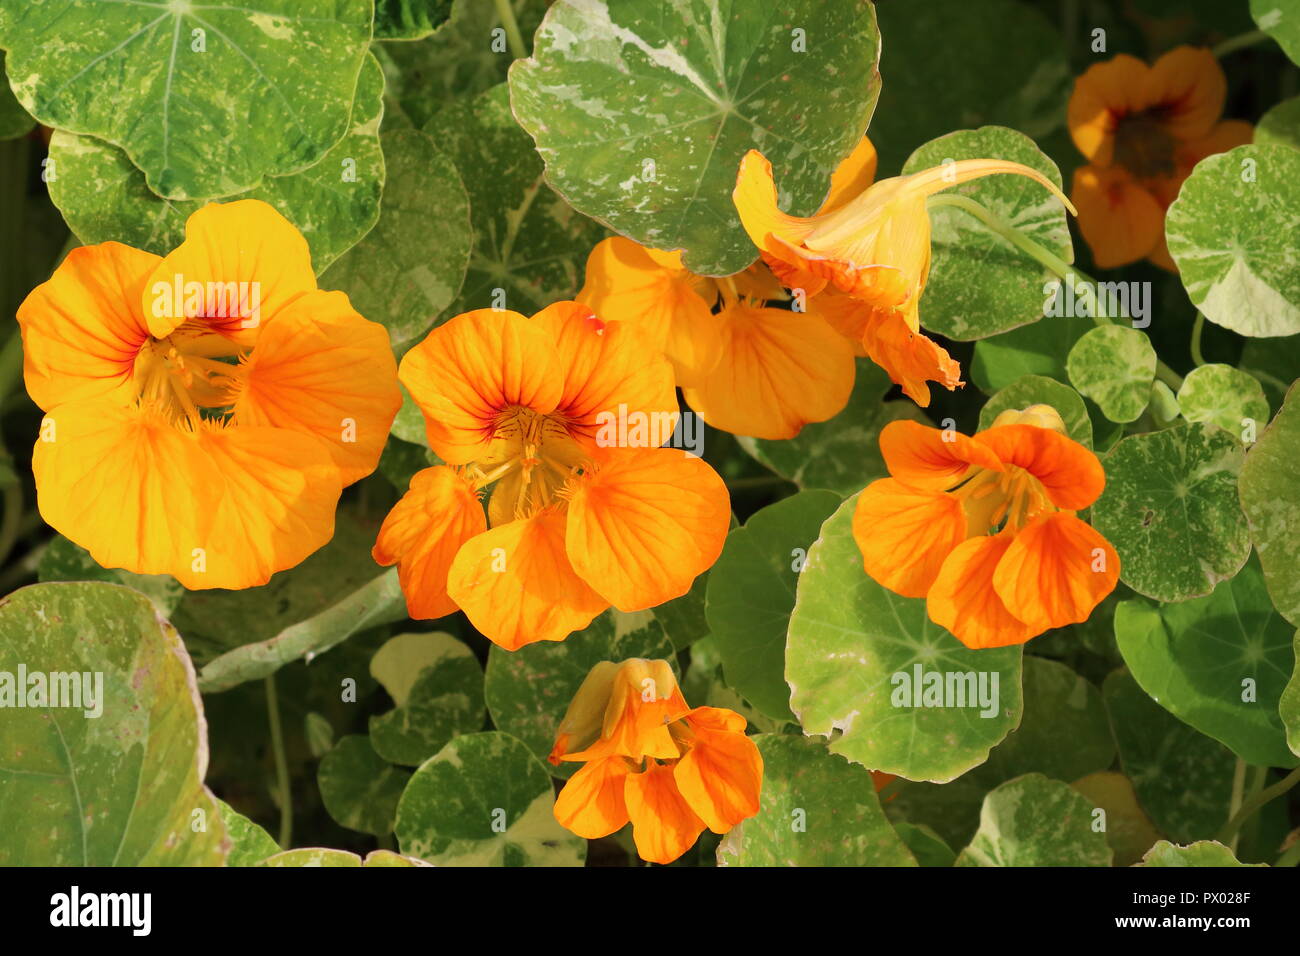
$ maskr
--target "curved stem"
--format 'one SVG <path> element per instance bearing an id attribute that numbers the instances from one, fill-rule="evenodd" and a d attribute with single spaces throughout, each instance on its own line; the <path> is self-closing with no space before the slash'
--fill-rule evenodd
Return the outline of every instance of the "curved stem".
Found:
<path id="1" fill-rule="evenodd" d="M 281 818 L 278 841 L 282 850 L 288 850 L 291 844 L 293 821 L 292 797 L 274 675 L 269 675 L 264 679 L 270 728 L 271 743 L 275 761 Z"/>
<path id="2" fill-rule="evenodd" d="M 1199 367 L 1207 364 L 1204 359 L 1201 344 L 1202 336 L 1205 320 L 1203 313 L 1198 310 L 1192 332 L 1190 347 L 1191 354 L 1194 364 Z"/>
<path id="3" fill-rule="evenodd" d="M 1235 763 L 1228 810 L 1229 820 L 1235 818 L 1241 809 L 1244 797 L 1245 781 L 1247 765 L 1245 761 L 1238 757 Z M 1229 847 L 1235 854 L 1239 837 L 1239 834 L 1234 834 Z"/>
<path id="4" fill-rule="evenodd" d="M 1216 839 L 1225 844 L 1232 840 L 1243 824 L 1247 820 L 1263 806 L 1275 798 L 1287 792 L 1300 782 L 1300 767 L 1297 767 L 1276 783 L 1259 791 L 1243 801 L 1238 811 L 1233 815 L 1219 832 Z"/>
<path id="5" fill-rule="evenodd" d="M 1253 30 L 1224 40 L 1212 48 L 1212 53 L 1218 60 L 1237 51 L 1260 43 L 1269 39 L 1269 34 L 1262 30 Z"/>
<path id="6" fill-rule="evenodd" d="M 525 59 L 528 55 L 510 0 L 495 0 L 495 4 L 501 24 L 505 31 L 512 54 L 516 59 Z"/>

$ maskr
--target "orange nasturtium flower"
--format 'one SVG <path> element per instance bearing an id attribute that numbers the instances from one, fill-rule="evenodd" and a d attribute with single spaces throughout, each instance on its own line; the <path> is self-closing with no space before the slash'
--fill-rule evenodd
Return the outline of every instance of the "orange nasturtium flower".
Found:
<path id="1" fill-rule="evenodd" d="M 1194 166 L 1203 158 L 1251 142 L 1254 128 L 1248 122 L 1220 119 L 1226 96 L 1226 79 L 1211 51 L 1183 46 L 1167 52 L 1152 65 L 1125 54 L 1092 66 L 1077 79 L 1068 107 L 1068 123 L 1074 143 L 1089 162 L 1074 172 L 1071 197 L 1078 207 L 1079 227 L 1099 267 L 1116 267 L 1146 258 L 1168 270 L 1176 268 L 1165 243 L 1164 215 Z"/>
<path id="2" fill-rule="evenodd" d="M 981 177 L 999 174 L 1023 175 L 1039 183 L 1072 209 L 1061 191 L 1040 172 L 1013 162 L 989 159 L 968 159 L 873 183 L 876 158 L 850 169 L 856 156 L 871 148 L 867 142 L 837 172 L 830 197 L 814 217 L 796 217 L 780 211 L 771 165 L 761 153 L 751 149 L 741 161 L 733 199 L 743 226 L 778 279 L 788 288 L 799 289 L 839 314 L 829 321 L 861 342 L 864 351 L 921 407 L 929 405 L 929 380 L 952 390 L 961 385 L 957 363 L 941 347 L 920 333 L 919 303 L 930 270 L 931 234 L 926 200 L 938 191 Z"/>
<path id="3" fill-rule="evenodd" d="M 76 249 L 18 308 L 25 355 L 25 383 L 30 396 L 46 413 L 32 459 L 40 512 L 48 524 L 80 545 L 101 565 L 146 574 L 173 574 L 186 588 L 244 588 L 265 583 L 274 572 L 294 566 L 331 539 L 340 490 L 374 470 L 401 400 L 387 331 L 356 313 L 343 292 L 318 290 L 307 243 L 297 229 L 265 202 L 249 200 L 207 205 L 188 217 L 185 240 L 164 258 L 113 241 Z"/>
<path id="4" fill-rule="evenodd" d="M 1100 462 L 1090 450 L 1066 436 L 1059 414 L 1048 405 L 1035 405 L 1021 411 L 1003 411 L 988 428 L 971 437 L 906 421 L 889 423 L 880 433 L 880 448 L 891 477 L 874 481 L 860 494 L 853 520 L 853 532 L 869 576 L 887 589 L 907 597 L 926 597 L 929 616 L 971 649 L 1021 644 L 1052 628 L 1085 621 L 1095 606 L 1116 587 L 1120 559 L 1108 541 L 1075 514 L 1098 498 L 1106 481 Z"/>
<path id="5" fill-rule="evenodd" d="M 604 661 L 592 668 L 575 695 L 561 723 L 549 760 L 554 765 L 569 761 L 585 763 L 564 786 L 554 805 L 555 818 L 570 831 L 588 840 L 603 837 L 631 822 L 637 851 L 642 860 L 666 865 L 688 851 L 706 827 L 719 835 L 758 812 L 764 762 L 757 747 L 745 733 L 746 719 L 732 710 L 710 707 L 688 707 L 667 660 L 630 659 L 619 663 Z"/>
<path id="6" fill-rule="evenodd" d="M 461 609 L 491 641 L 511 651 L 534 641 L 560 641 L 612 605 L 625 611 L 649 608 L 684 594 L 720 554 L 730 521 L 729 495 L 721 478 L 705 462 L 680 450 L 657 447 L 670 437 L 678 415 L 670 365 L 628 323 L 600 321 L 584 304 L 560 301 L 530 318 L 509 310 L 479 310 L 461 314 L 435 330 L 403 357 L 398 376 L 424 414 L 429 445 L 446 464 L 419 471 L 383 523 L 372 555 L 380 564 L 396 564 L 412 618 L 437 618 Z M 485 514 L 479 494 L 492 486 Z"/>

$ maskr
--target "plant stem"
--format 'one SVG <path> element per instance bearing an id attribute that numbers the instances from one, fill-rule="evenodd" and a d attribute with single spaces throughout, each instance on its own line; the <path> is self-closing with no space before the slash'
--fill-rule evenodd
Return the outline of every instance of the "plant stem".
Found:
<path id="1" fill-rule="evenodd" d="M 281 815 L 278 841 L 282 850 L 288 850 L 291 844 L 293 820 L 293 812 L 291 790 L 274 675 L 268 675 L 264 680 L 266 695 L 272 747 L 276 766 L 277 784 Z"/>
<path id="2" fill-rule="evenodd" d="M 966 196 L 947 193 L 930 197 L 929 206 L 949 206 L 963 210 L 977 219 L 990 229 L 1055 274 L 1060 280 L 1072 283 L 1076 298 L 1087 301 L 1093 322 L 1098 326 L 1112 324 L 1114 318 L 1132 318 L 1128 316 L 1113 317 L 1102 314 L 1101 304 L 1095 293 L 1096 283 L 1076 268 L 1025 235 L 982 205 Z M 1155 376 L 1177 393 L 1184 379 L 1158 359 Z"/>
<path id="3" fill-rule="evenodd" d="M 1283 867 L 1300 865 L 1300 839 L 1297 839 L 1290 847 L 1279 856 L 1273 865 L 1276 867 Z"/>
<path id="4" fill-rule="evenodd" d="M 1201 344 L 1202 336 L 1205 320 L 1203 313 L 1198 310 L 1192 332 L 1190 347 L 1191 354 L 1194 364 L 1199 367 L 1207 364 L 1204 359 Z"/>
<path id="5" fill-rule="evenodd" d="M 502 26 L 505 30 L 508 42 L 513 56 L 517 59 L 522 59 L 528 56 L 527 49 L 523 40 L 510 0 L 495 0 L 495 4 Z"/>
<path id="6" fill-rule="evenodd" d="M 1262 30 L 1253 30 L 1224 40 L 1212 48 L 1211 52 L 1217 59 L 1221 59 L 1237 51 L 1260 43 L 1269 39 L 1269 34 Z"/>
<path id="7" fill-rule="evenodd" d="M 1216 837 L 1219 842 L 1226 844 L 1233 839 L 1245 821 L 1271 800 L 1287 792 L 1300 782 L 1300 767 L 1297 767 L 1276 783 L 1259 791 L 1243 801 L 1236 813 L 1232 815 Z M 1237 783 L 1234 778 L 1234 788 Z"/>
<path id="8" fill-rule="evenodd" d="M 1229 821 L 1234 819 L 1241 809 L 1244 797 L 1244 788 L 1247 765 L 1245 761 L 1238 756 L 1235 764 L 1228 810 Z M 1239 836 L 1234 835 L 1228 847 L 1235 853 Z"/>

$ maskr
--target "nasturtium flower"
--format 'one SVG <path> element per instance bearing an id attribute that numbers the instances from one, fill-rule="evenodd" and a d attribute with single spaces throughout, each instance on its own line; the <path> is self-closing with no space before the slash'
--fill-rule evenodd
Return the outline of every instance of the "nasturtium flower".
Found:
<path id="1" fill-rule="evenodd" d="M 1116 267 L 1146 258 L 1165 269 L 1175 269 L 1165 241 L 1164 215 L 1194 166 L 1203 158 L 1251 142 L 1254 128 L 1247 122 L 1221 119 L 1226 95 L 1226 78 L 1210 50 L 1181 46 L 1162 55 L 1152 66 L 1126 53 L 1092 66 L 1077 79 L 1068 107 L 1068 125 L 1076 146 L 1089 162 L 1074 173 L 1071 196 L 1078 209 L 1079 227 L 1099 267 Z"/>
<path id="2" fill-rule="evenodd" d="M 631 323 L 602 320 L 580 302 L 559 302 L 530 318 L 508 310 L 480 310 L 461 314 L 436 329 L 403 357 L 398 376 L 424 415 L 429 446 L 446 463 L 420 471 L 383 523 L 372 554 L 380 564 L 396 564 L 411 617 L 429 619 L 461 610 L 492 641 L 510 651 L 536 641 L 560 641 L 611 606 L 627 611 L 649 608 L 684 594 L 719 555 L 730 523 L 729 495 L 721 478 L 707 464 L 681 450 L 658 447 L 670 437 L 678 415 L 671 367 Z M 490 488 L 486 514 L 479 495 Z"/>
<path id="3" fill-rule="evenodd" d="M 50 526 L 87 549 L 99 565 L 140 573 L 174 575 L 186 588 L 244 588 L 265 583 L 274 572 L 296 565 L 331 538 L 340 490 L 374 470 L 401 400 L 386 329 L 358 315 L 343 292 L 318 290 L 307 243 L 297 229 L 265 202 L 249 200 L 205 206 L 188 217 L 185 240 L 165 258 L 114 242 L 73 249 L 48 281 L 34 289 L 17 311 L 25 352 L 24 376 L 29 395 L 46 413 L 32 459 L 40 512 Z"/>
<path id="4" fill-rule="evenodd" d="M 631 822 L 638 855 L 648 862 L 668 864 L 689 850 L 706 827 L 719 835 L 758 812 L 764 762 L 757 747 L 745 733 L 746 718 L 726 708 L 688 707 L 667 660 L 632 659 L 617 663 L 603 660 L 588 673 L 561 722 L 549 761 L 556 765 L 566 761 L 584 763 L 565 785 L 553 806 L 556 819 L 574 834 L 590 840 L 604 837 Z"/>
<path id="5" fill-rule="evenodd" d="M 990 427 L 971 437 L 906 421 L 889 423 L 878 440 L 890 477 L 874 481 L 859 495 L 852 529 L 868 575 L 887 589 L 906 597 L 926 597 L 929 617 L 972 649 L 1020 644 L 1052 628 L 1082 622 L 1117 585 L 1120 559 L 1108 541 L 1074 513 L 1091 505 L 1102 492 L 1106 476 L 1093 452 L 1068 437 L 1058 414 L 1048 405 L 1001 412 Z"/>
<path id="6" fill-rule="evenodd" d="M 1041 184 L 1068 206 L 1068 201 L 1052 182 L 1036 170 L 1006 160 L 968 159 L 873 183 L 876 153 L 865 138 L 833 176 L 830 197 L 813 217 L 797 217 L 781 212 L 770 162 L 757 150 L 750 150 L 741 161 L 733 199 L 742 224 L 777 278 L 788 288 L 803 290 L 822 310 L 839 313 L 833 324 L 860 341 L 866 354 L 922 407 L 929 404 L 928 380 L 952 390 L 962 385 L 957 364 L 942 348 L 920 333 L 919 304 L 929 272 L 931 248 L 927 198 L 939 191 L 981 177 L 999 174 L 1023 175 Z"/>

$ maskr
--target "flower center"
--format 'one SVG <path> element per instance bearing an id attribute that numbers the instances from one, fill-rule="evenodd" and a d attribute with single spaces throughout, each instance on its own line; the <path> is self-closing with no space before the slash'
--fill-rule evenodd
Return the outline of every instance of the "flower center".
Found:
<path id="1" fill-rule="evenodd" d="M 1015 532 L 1040 513 L 1056 511 L 1041 484 L 1032 474 L 1018 466 L 1007 466 L 1006 471 L 1000 472 L 977 468 L 957 486 L 948 492 L 961 501 L 967 520 L 967 538 L 993 533 L 1003 527 Z"/>
<path id="2" fill-rule="evenodd" d="M 493 526 L 529 516 L 558 501 L 563 503 L 565 483 L 583 468 L 587 455 L 562 416 L 540 414 L 520 406 L 511 406 L 500 412 L 493 426 L 491 445 L 487 454 L 469 467 L 476 491 L 495 483 L 489 503 L 489 522 Z"/>
<path id="3" fill-rule="evenodd" d="M 1166 131 L 1161 110 L 1155 109 L 1127 115 L 1118 121 L 1115 133 L 1114 160 L 1139 178 L 1148 178 L 1172 176 L 1176 169 L 1175 158 L 1176 140 Z"/>
<path id="4" fill-rule="evenodd" d="M 163 339 L 149 338 L 138 352 L 134 363 L 133 376 L 138 400 L 162 409 L 173 423 L 184 422 L 195 428 L 204 416 L 204 410 L 226 410 L 233 406 L 247 377 L 246 354 L 224 336 L 210 333 L 194 333 L 178 331 Z"/>

